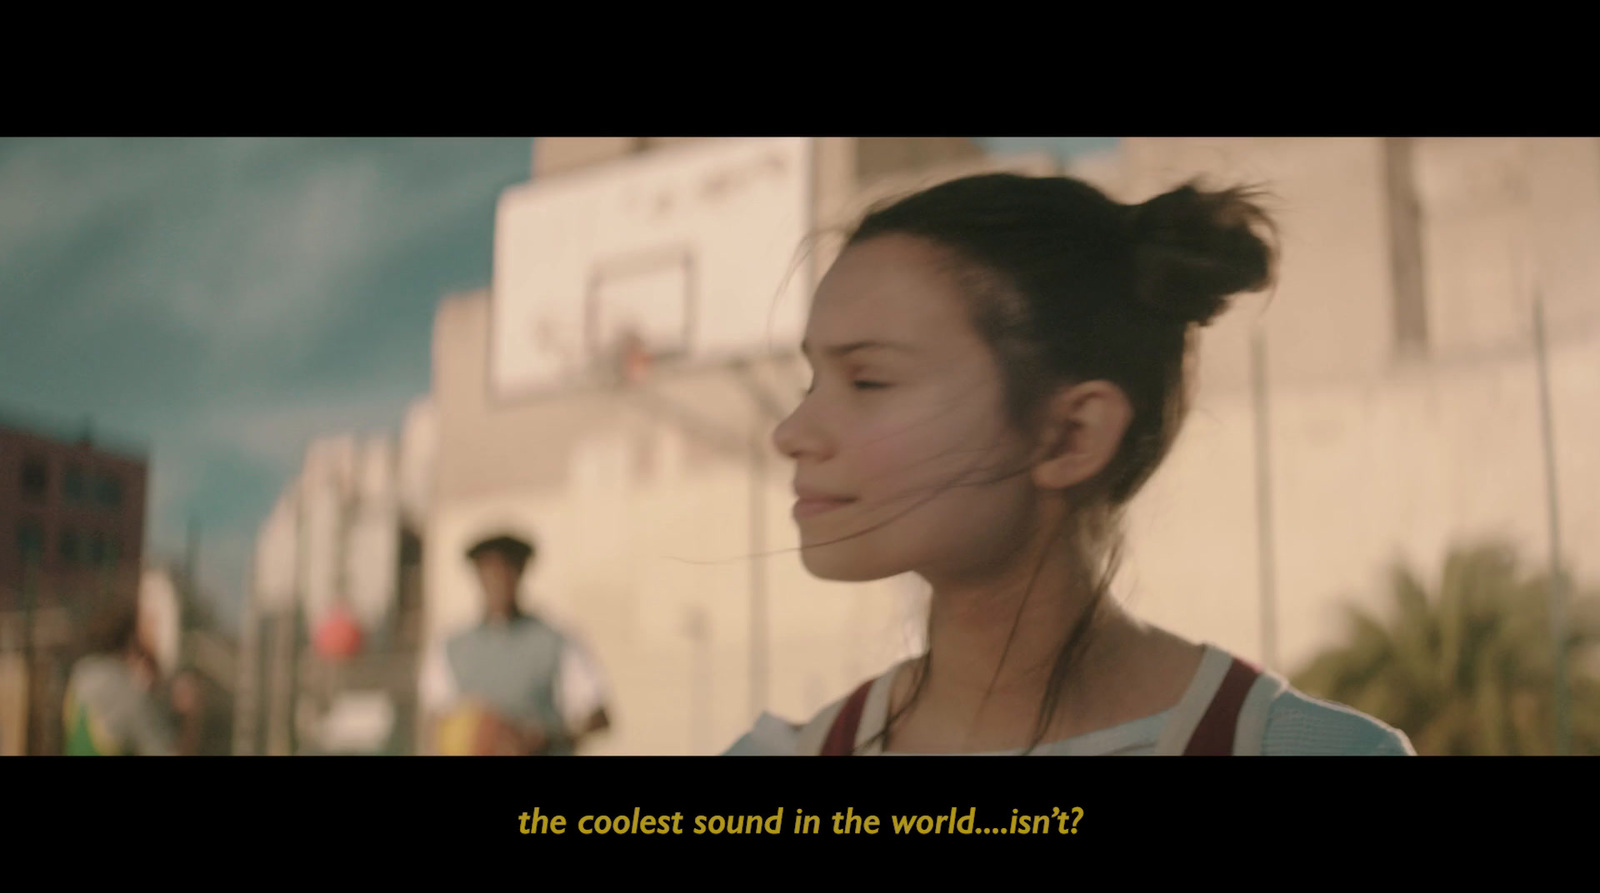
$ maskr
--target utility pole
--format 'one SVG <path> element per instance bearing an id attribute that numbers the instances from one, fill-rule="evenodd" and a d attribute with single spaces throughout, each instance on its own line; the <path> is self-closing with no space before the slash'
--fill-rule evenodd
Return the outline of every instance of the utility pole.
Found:
<path id="1" fill-rule="evenodd" d="M 1262 659 L 1268 669 L 1278 669 L 1277 616 L 1275 590 L 1275 552 L 1270 455 L 1271 430 L 1269 416 L 1265 337 L 1261 328 L 1257 327 L 1252 336 L 1251 347 L 1251 365 L 1255 421 L 1258 548 L 1258 583 L 1260 594 L 1260 618 Z"/>
<path id="2" fill-rule="evenodd" d="M 762 427 L 758 422 L 753 428 L 751 450 L 750 510 L 751 572 L 750 636 L 751 642 L 751 714 L 758 717 L 766 709 L 768 692 L 768 632 L 766 578 L 766 514 L 767 459 L 761 434 Z"/>
<path id="3" fill-rule="evenodd" d="M 198 586 L 197 579 L 200 533 L 200 525 L 198 519 L 191 516 L 189 523 L 186 553 L 185 558 L 185 575 L 190 587 L 197 590 Z M 198 595 L 194 591 L 192 595 Z"/>
<path id="4" fill-rule="evenodd" d="M 1550 555 L 1548 605 L 1555 671 L 1554 680 L 1555 744 L 1557 755 L 1570 755 L 1571 748 L 1570 686 L 1568 676 L 1567 631 L 1565 581 L 1562 569 L 1559 504 L 1548 361 L 1548 353 L 1542 295 L 1536 290 L 1534 297 L 1534 328 L 1540 402 L 1541 429 L 1544 452 Z"/>
<path id="5" fill-rule="evenodd" d="M 37 723 L 34 715 L 38 700 L 35 696 L 38 681 L 37 662 L 35 658 L 35 604 L 37 600 L 38 578 L 39 573 L 37 559 L 30 555 L 24 555 L 22 598 L 22 656 L 24 679 L 23 696 L 23 719 L 22 738 L 23 754 L 37 755 L 38 751 L 34 738 Z"/>

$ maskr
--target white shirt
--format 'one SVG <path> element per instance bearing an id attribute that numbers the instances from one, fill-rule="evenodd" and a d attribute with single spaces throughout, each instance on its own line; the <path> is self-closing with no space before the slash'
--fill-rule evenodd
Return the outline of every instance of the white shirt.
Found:
<path id="1" fill-rule="evenodd" d="M 1415 755 L 1406 734 L 1345 706 L 1313 698 L 1289 687 L 1282 678 L 1264 671 L 1253 686 L 1240 714 L 1234 753 L 1244 755 Z M 1228 652 L 1208 644 L 1200 667 L 1178 704 L 1169 710 L 1106 729 L 1039 745 L 1032 753 L 1039 756 L 1096 755 L 1174 755 L 1182 752 L 1209 706 L 1234 658 Z M 845 700 L 840 698 L 803 726 L 796 726 L 767 713 L 723 755 L 815 755 Z M 865 702 L 856 737 L 857 747 L 873 739 L 888 721 L 889 695 L 898 666 L 874 680 Z M 884 755 L 879 742 L 860 750 L 861 755 Z M 1009 755 L 1023 753 L 1018 751 L 974 755 Z"/>
<path id="2" fill-rule="evenodd" d="M 595 712 L 605 707 L 609 697 L 607 682 L 598 663 L 584 644 L 564 633 L 565 643 L 557 673 L 555 697 L 562 716 L 571 731 L 581 728 Z M 419 695 L 425 710 L 436 714 L 446 712 L 458 704 L 463 696 L 446 656 L 443 642 L 438 642 L 428 649 L 423 661 Z"/>

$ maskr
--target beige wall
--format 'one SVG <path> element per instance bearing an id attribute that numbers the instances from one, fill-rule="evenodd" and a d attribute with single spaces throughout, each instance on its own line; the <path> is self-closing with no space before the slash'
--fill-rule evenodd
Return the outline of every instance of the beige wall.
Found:
<path id="1" fill-rule="evenodd" d="M 1204 334 L 1198 403 L 1177 449 L 1130 513 L 1131 553 L 1123 584 L 1151 619 L 1260 658 L 1254 415 L 1249 390 L 1251 330 L 1264 326 L 1268 358 L 1280 648 L 1282 664 L 1293 668 L 1339 634 L 1339 608 L 1347 595 L 1370 600 L 1387 561 L 1404 556 L 1431 574 L 1449 545 L 1474 536 L 1505 535 L 1537 562 L 1548 556 L 1547 510 L 1531 328 L 1532 270 L 1539 270 L 1550 315 L 1552 383 L 1564 552 L 1582 574 L 1600 575 L 1593 545 L 1600 541 L 1600 427 L 1591 408 L 1600 404 L 1600 274 L 1592 247 L 1600 238 L 1600 154 L 1593 140 L 1424 139 L 1417 143 L 1430 340 L 1424 357 L 1402 360 L 1394 350 L 1387 234 L 1378 141 L 1354 139 L 1132 140 L 1115 152 L 1076 163 L 1074 171 L 1125 200 L 1142 200 L 1200 172 L 1220 182 L 1265 181 L 1277 194 L 1284 249 L 1282 284 L 1270 303 L 1252 296 Z"/>
<path id="2" fill-rule="evenodd" d="M 1479 363 L 1414 368 L 1376 385 L 1349 383 L 1275 388 L 1270 405 L 1280 656 L 1283 667 L 1295 668 L 1342 633 L 1340 610 L 1347 598 L 1386 611 L 1387 597 L 1378 586 L 1389 561 L 1404 557 L 1431 581 L 1449 546 L 1481 536 L 1506 536 L 1538 564 L 1548 555 L 1544 470 L 1533 359 L 1527 350 Z M 1247 391 L 1204 393 L 1177 448 L 1131 510 L 1129 562 L 1122 589 L 1153 622 L 1261 658 L 1253 417 Z M 1565 557 L 1590 580 L 1600 576 L 1600 473 L 1600 420 L 1589 408 L 1600 405 L 1600 337 L 1565 338 L 1551 350 L 1552 383 Z"/>
<path id="3" fill-rule="evenodd" d="M 1201 376 L 1207 388 L 1240 389 L 1249 386 L 1248 339 L 1253 326 L 1262 325 L 1276 347 L 1269 361 L 1274 383 L 1381 382 L 1398 373 L 1388 233 L 1380 140 L 1369 138 L 1133 138 L 1116 150 L 1074 162 L 1071 170 L 1123 201 L 1141 201 L 1198 175 L 1218 184 L 1256 183 L 1270 188 L 1283 251 L 1280 283 L 1272 297 L 1247 296 L 1205 333 Z M 1600 212 L 1600 145 L 1593 139 L 1428 138 L 1416 140 L 1417 181 L 1423 221 L 1423 264 L 1430 339 L 1427 355 L 1436 361 L 1523 346 L 1531 339 L 1531 299 L 1534 279 L 1542 281 L 1553 328 L 1589 327 L 1600 318 Z"/>

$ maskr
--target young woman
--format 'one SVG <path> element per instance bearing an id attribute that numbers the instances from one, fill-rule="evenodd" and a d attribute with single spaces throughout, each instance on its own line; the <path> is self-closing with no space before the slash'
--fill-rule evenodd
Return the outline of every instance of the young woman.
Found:
<path id="1" fill-rule="evenodd" d="M 1411 754 L 1405 735 L 1350 709 L 1309 698 L 1224 651 L 1142 623 L 1109 597 L 1121 511 L 1170 450 L 1187 408 L 1194 335 L 1237 293 L 1267 289 L 1276 265 L 1268 218 L 1246 193 L 1185 186 L 1138 205 L 1122 205 L 1076 179 L 988 175 L 949 182 L 872 212 L 857 226 L 815 295 L 803 347 L 815 375 L 805 400 L 774 432 L 776 447 L 795 461 L 796 510 L 805 567 L 823 579 L 865 582 L 914 571 L 933 587 L 927 652 L 866 683 L 798 728 L 766 715 L 727 754 Z"/>

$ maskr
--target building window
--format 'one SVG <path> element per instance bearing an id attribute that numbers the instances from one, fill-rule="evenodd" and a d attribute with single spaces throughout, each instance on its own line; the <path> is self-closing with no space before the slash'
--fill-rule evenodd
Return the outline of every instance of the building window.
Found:
<path id="1" fill-rule="evenodd" d="M 43 557 L 45 541 L 44 527 L 40 521 L 30 518 L 20 520 L 17 530 L 17 548 L 23 564 L 37 564 Z"/>
<path id="2" fill-rule="evenodd" d="M 31 456 L 24 460 L 21 470 L 21 490 L 24 498 L 34 501 L 43 501 L 48 497 L 49 483 L 49 473 L 47 461 L 43 457 Z"/>
<path id="3" fill-rule="evenodd" d="M 104 475 L 97 478 L 95 490 L 96 503 L 101 507 L 115 509 L 121 506 L 123 498 L 122 482 L 116 477 L 109 475 Z"/>
<path id="4" fill-rule="evenodd" d="M 66 468 L 63 474 L 63 496 L 65 501 L 72 504 L 81 504 L 87 501 L 87 487 L 86 476 L 83 468 L 77 465 L 73 465 Z"/>
<path id="5" fill-rule="evenodd" d="M 96 533 L 90 536 L 88 544 L 88 561 L 91 566 L 100 567 L 107 565 L 107 541 L 105 535 L 100 533 Z"/>
<path id="6" fill-rule="evenodd" d="M 116 537 L 112 536 L 107 538 L 105 546 L 106 564 L 111 567 L 115 567 L 119 565 L 121 560 L 121 553 L 119 543 Z"/>
<path id="7" fill-rule="evenodd" d="M 70 567 L 78 566 L 82 561 L 82 541 L 76 531 L 70 530 L 63 530 L 60 536 L 59 545 L 59 556 L 63 566 Z"/>

